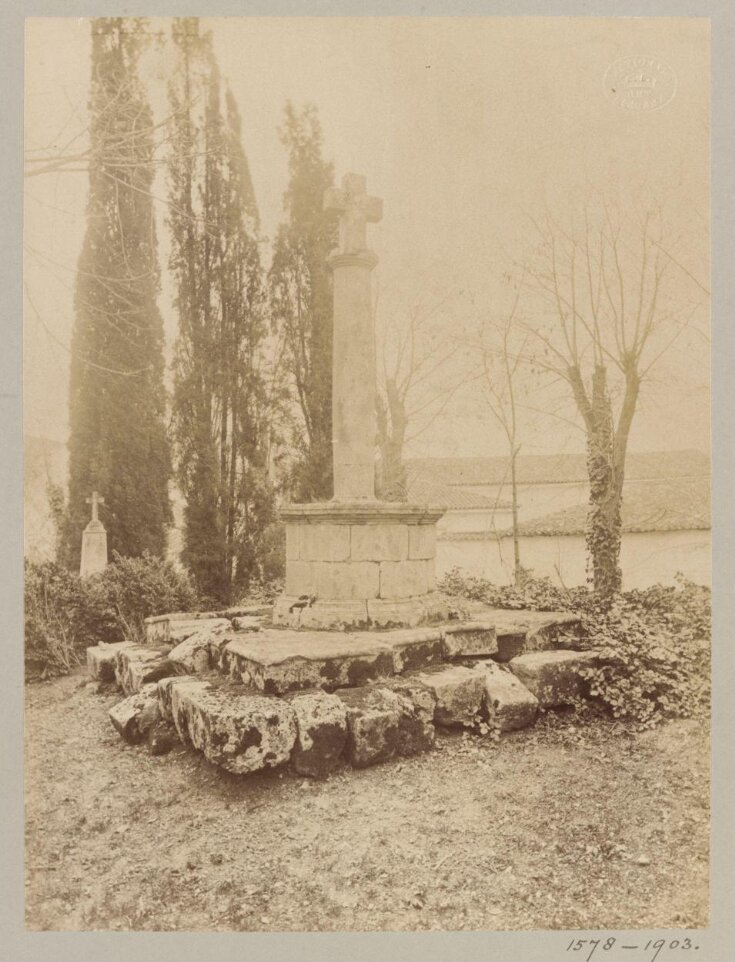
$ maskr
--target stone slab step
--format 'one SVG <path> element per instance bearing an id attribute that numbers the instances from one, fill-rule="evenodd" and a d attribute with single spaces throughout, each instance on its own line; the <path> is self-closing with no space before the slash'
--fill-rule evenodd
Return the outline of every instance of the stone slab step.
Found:
<path id="1" fill-rule="evenodd" d="M 556 646 L 568 649 L 574 646 L 570 639 L 580 636 L 581 628 L 579 617 L 573 613 L 560 611 L 537 611 L 502 609 L 481 607 L 473 610 L 472 617 L 494 625 L 498 647 L 493 657 L 500 662 L 506 662 L 526 652 L 551 649 Z"/>
<path id="2" fill-rule="evenodd" d="M 285 629 L 266 629 L 255 634 L 235 634 L 220 648 L 219 669 L 266 694 L 280 694 L 306 688 L 321 688 L 328 690 L 359 686 L 409 670 L 441 662 L 445 656 L 442 631 L 438 628 L 420 628 L 378 632 L 361 632 L 301 631 Z"/>

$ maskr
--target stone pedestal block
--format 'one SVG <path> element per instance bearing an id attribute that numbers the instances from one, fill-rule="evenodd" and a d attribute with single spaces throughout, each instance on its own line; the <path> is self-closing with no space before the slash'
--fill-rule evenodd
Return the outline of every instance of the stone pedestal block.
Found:
<path id="1" fill-rule="evenodd" d="M 358 502 L 335 502 L 290 506 L 281 511 L 286 527 L 287 556 L 285 592 L 274 608 L 274 624 L 297 627 L 332 628 L 411 626 L 421 622 L 423 601 L 434 597 L 435 524 L 444 509 L 417 505 L 366 500 Z M 399 606 L 388 611 L 396 602 Z"/>

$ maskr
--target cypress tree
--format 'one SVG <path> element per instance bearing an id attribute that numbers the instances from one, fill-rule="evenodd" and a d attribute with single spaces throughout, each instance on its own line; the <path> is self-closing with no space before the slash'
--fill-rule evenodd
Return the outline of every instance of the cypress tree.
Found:
<path id="1" fill-rule="evenodd" d="M 143 21 L 120 18 L 98 18 L 92 21 L 89 189 L 86 232 L 77 273 L 70 385 L 69 493 L 67 518 L 62 538 L 62 556 L 71 567 L 79 565 L 81 533 L 90 516 L 86 498 L 96 488 L 106 499 L 101 515 L 107 529 L 109 547 L 123 555 L 161 554 L 165 551 L 166 525 L 170 519 L 169 495 L 170 457 L 166 434 L 162 319 L 158 309 L 159 271 L 151 188 L 153 180 L 153 117 L 139 74 L 138 61 L 147 40 Z"/>
<path id="2" fill-rule="evenodd" d="M 326 259 L 336 244 L 337 222 L 323 209 L 324 190 L 333 184 L 333 167 L 322 158 L 323 137 L 316 109 L 312 104 L 299 111 L 288 103 L 280 134 L 289 156 L 289 183 L 284 196 L 285 219 L 277 233 L 270 277 L 270 298 L 273 321 L 284 342 L 286 362 L 293 387 L 296 405 L 300 415 L 294 426 L 292 444 L 298 455 L 293 471 L 291 496 L 297 501 L 328 500 L 332 495 L 332 332 L 333 316 L 331 275 Z"/>
<path id="3" fill-rule="evenodd" d="M 179 332 L 175 355 L 173 420 L 177 447 L 177 479 L 185 497 L 183 561 L 190 568 L 201 591 L 215 601 L 230 602 L 236 592 L 259 577 L 259 545 L 273 517 L 273 495 L 268 473 L 266 437 L 268 432 L 263 373 L 265 327 L 257 207 L 242 140 L 240 119 L 232 94 L 226 89 L 223 108 L 222 86 L 209 34 L 200 33 L 197 17 L 176 20 L 173 34 L 178 56 L 176 74 L 169 91 L 174 121 L 173 147 L 169 160 L 169 222 L 172 244 L 170 266 L 175 279 Z"/>

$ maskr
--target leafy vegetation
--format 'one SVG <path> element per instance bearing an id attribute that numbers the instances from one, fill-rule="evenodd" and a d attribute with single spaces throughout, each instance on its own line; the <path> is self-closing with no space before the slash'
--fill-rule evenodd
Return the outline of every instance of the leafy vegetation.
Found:
<path id="1" fill-rule="evenodd" d="M 86 647 L 99 643 L 142 639 L 144 619 L 152 615 L 179 610 L 197 609 L 197 596 L 187 576 L 169 563 L 149 554 L 136 558 L 123 558 L 118 555 L 102 572 L 84 580 L 61 565 L 51 562 L 25 564 L 25 655 L 26 673 L 29 678 L 41 678 L 66 673 L 83 659 Z"/>
<path id="2" fill-rule="evenodd" d="M 687 717 L 703 714 L 708 710 L 710 685 L 709 649 L 711 630 L 711 591 L 679 577 L 676 586 L 656 586 L 619 593 L 611 601 L 585 588 L 567 590 L 556 587 L 548 578 L 534 578 L 526 571 L 519 586 L 499 586 L 453 569 L 439 584 L 440 590 L 499 608 L 572 611 L 578 613 L 582 624 L 585 647 L 600 652 L 599 666 L 580 668 L 580 673 L 589 683 L 593 709 L 600 708 L 618 719 L 646 729 L 666 718 Z"/>

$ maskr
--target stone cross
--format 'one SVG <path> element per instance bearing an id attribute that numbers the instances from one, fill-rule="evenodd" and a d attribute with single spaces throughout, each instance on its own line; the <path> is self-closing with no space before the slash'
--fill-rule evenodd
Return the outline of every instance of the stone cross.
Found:
<path id="1" fill-rule="evenodd" d="M 99 521 L 98 512 L 98 506 L 105 503 L 104 498 L 100 497 L 97 491 L 93 491 L 91 497 L 86 499 L 86 503 L 92 505 L 92 521 L 95 522 Z"/>
<path id="2" fill-rule="evenodd" d="M 353 253 L 367 249 L 366 227 L 367 223 L 378 223 L 382 218 L 383 204 L 382 199 L 366 195 L 366 177 L 350 173 L 343 176 L 342 188 L 330 188 L 325 192 L 324 203 L 325 209 L 340 212 L 339 228 L 340 230 L 339 253 Z"/>

